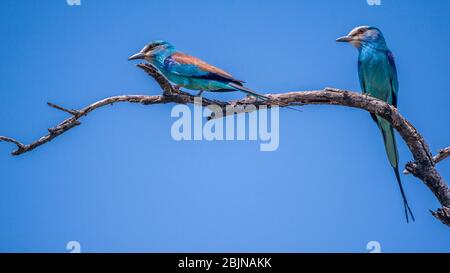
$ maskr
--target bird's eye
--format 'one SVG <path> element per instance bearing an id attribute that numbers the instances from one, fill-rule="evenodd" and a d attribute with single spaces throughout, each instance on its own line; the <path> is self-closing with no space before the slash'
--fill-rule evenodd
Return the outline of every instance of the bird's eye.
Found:
<path id="1" fill-rule="evenodd" d="M 162 43 L 155 43 L 151 45 L 151 49 L 153 49 L 157 47 L 162 45 Z"/>
<path id="2" fill-rule="evenodd" d="M 152 50 L 158 45 L 154 44 L 151 44 L 147 46 L 147 48 L 143 51 L 147 52 Z"/>

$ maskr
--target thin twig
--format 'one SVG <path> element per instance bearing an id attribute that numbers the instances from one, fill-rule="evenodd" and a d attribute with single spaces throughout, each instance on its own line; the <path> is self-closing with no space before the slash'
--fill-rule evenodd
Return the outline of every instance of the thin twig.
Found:
<path id="1" fill-rule="evenodd" d="M 450 147 L 447 147 L 442 149 L 434 156 L 433 157 L 433 162 L 436 164 L 440 162 L 450 156 Z M 407 175 L 410 174 L 410 170 L 409 172 L 408 169 L 404 169 L 406 170 L 403 170 L 403 174 Z M 413 162 L 409 162 L 410 166 L 412 166 L 416 163 Z"/>
<path id="2" fill-rule="evenodd" d="M 52 102 L 47 102 L 47 103 L 49 106 L 65 112 L 66 112 L 75 116 L 79 115 L 79 112 L 75 110 L 71 109 L 67 109 L 55 104 L 51 103 Z"/>

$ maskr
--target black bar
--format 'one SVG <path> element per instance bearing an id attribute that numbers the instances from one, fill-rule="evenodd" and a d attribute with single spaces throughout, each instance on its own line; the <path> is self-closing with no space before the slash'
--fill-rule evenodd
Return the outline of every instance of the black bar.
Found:
<path id="1" fill-rule="evenodd" d="M 314 272 L 322 270 L 355 269 L 361 272 L 370 269 L 379 269 L 382 273 L 393 264 L 399 265 L 403 269 L 410 267 L 414 269 L 422 264 L 431 265 L 430 261 L 450 261 L 450 254 L 325 254 L 261 253 L 202 253 L 130 254 L 105 254 L 83 253 L 81 254 L 0 254 L 0 261 L 3 266 L 11 265 L 16 269 L 25 266 L 33 265 L 33 268 L 52 269 L 60 269 L 67 268 L 73 270 L 87 270 L 95 266 L 104 269 L 110 269 L 131 272 L 276 272 Z"/>

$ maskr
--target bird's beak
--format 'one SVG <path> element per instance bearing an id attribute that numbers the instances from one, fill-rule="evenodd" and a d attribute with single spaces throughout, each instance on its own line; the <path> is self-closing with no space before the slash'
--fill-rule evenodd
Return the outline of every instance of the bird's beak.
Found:
<path id="1" fill-rule="evenodd" d="M 143 59 L 145 58 L 145 54 L 141 52 L 140 52 L 138 53 L 137 53 L 129 57 L 128 60 L 132 61 L 131 60 Z"/>
<path id="2" fill-rule="evenodd" d="M 336 42 L 350 42 L 354 39 L 350 36 L 343 36 L 338 38 L 337 37 Z"/>

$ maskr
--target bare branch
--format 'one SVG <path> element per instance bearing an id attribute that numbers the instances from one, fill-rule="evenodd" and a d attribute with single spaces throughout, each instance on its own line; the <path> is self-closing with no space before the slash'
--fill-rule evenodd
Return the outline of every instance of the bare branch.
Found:
<path id="1" fill-rule="evenodd" d="M 433 157 L 433 162 L 436 164 L 440 162 L 450 156 L 450 147 L 446 147 L 446 148 L 440 150 L 439 153 L 434 156 Z M 406 168 L 403 172 L 404 175 L 410 174 L 410 173 Z M 409 163 L 412 164 L 414 163 Z"/>
<path id="2" fill-rule="evenodd" d="M 0 141 L 12 143 L 16 145 L 18 149 L 17 150 L 16 152 L 21 153 L 26 149 L 26 145 L 25 145 L 18 141 L 12 138 L 8 137 L 0 136 Z M 13 155 L 15 155 L 14 152 Z"/>
<path id="3" fill-rule="evenodd" d="M 450 156 L 450 147 L 446 147 L 446 148 L 440 150 L 438 154 L 437 155 L 433 157 L 433 159 L 436 164 L 448 157 Z"/>
<path id="4" fill-rule="evenodd" d="M 57 105 L 50 102 L 46 103 L 51 107 L 55 108 L 62 111 L 66 112 L 75 116 L 79 115 L 79 112 L 75 110 L 71 109 L 67 109 Z"/>
<path id="5" fill-rule="evenodd" d="M 18 149 L 11 154 L 16 156 L 31 151 L 40 146 L 50 141 L 71 129 L 81 124 L 78 120 L 92 111 L 98 108 L 118 102 L 140 103 L 145 105 L 165 102 L 165 97 L 161 96 L 130 95 L 118 96 L 107 98 L 92 104 L 80 110 L 69 110 L 60 106 L 58 106 L 52 103 L 48 103 L 50 106 L 71 114 L 73 116 L 63 121 L 54 127 L 47 130 L 50 133 L 40 138 L 36 141 L 28 145 L 21 144 L 20 142 L 11 138 L 0 136 L 0 140 L 13 143 L 17 145 Z"/>
<path id="6" fill-rule="evenodd" d="M 225 115 L 230 112 L 226 111 L 227 107 L 234 107 L 238 111 L 246 112 L 245 105 L 253 105 L 258 109 L 262 106 L 267 107 L 309 105 L 307 104 L 317 105 L 321 104 L 328 105 L 337 105 L 358 108 L 380 116 L 389 121 L 405 141 L 413 156 L 414 160 L 406 165 L 406 170 L 421 180 L 434 194 L 442 206 L 433 215 L 443 223 L 450 226 L 450 189 L 435 168 L 435 164 L 450 155 L 450 147 L 441 151 L 437 156 L 433 157 L 425 140 L 408 120 L 403 117 L 395 107 L 375 98 L 357 93 L 333 88 L 326 88 L 321 90 L 284 93 L 280 94 L 267 94 L 274 102 L 256 100 L 250 97 L 235 101 L 225 102 L 215 100 L 203 99 L 202 106 L 216 105 L 222 109 Z M 110 97 L 96 102 L 78 110 L 68 109 L 49 102 L 49 106 L 70 114 L 72 116 L 52 128 L 48 129 L 49 133 L 31 144 L 25 145 L 12 138 L 0 136 L 0 141 L 11 142 L 19 148 L 11 154 L 20 155 L 30 151 L 50 141 L 80 124 L 79 119 L 93 111 L 106 105 L 122 102 L 137 103 L 145 105 L 168 103 L 179 103 L 183 104 L 194 103 L 195 96 L 178 90 L 172 86 L 166 78 L 154 67 L 148 64 L 137 65 L 155 79 L 163 91 L 163 95 L 152 96 L 144 95 L 127 95 Z"/>

